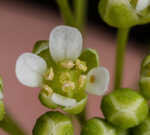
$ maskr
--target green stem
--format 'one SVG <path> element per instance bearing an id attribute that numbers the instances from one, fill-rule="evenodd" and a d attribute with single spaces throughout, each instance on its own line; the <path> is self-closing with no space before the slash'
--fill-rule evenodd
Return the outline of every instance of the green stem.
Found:
<path id="1" fill-rule="evenodd" d="M 81 126 L 83 126 L 86 121 L 86 109 L 84 109 L 80 114 L 76 115 L 76 117 L 78 120 Z"/>
<path id="2" fill-rule="evenodd" d="M 64 20 L 64 23 L 67 25 L 74 26 L 75 25 L 74 21 L 74 17 L 69 5 L 68 0 L 56 0 L 62 15 Z"/>
<path id="3" fill-rule="evenodd" d="M 3 121 L 0 122 L 0 128 L 1 128 L 5 131 L 11 135 L 26 135 L 19 125 L 17 125 L 19 124 L 15 122 L 8 113 L 6 113 L 5 118 L 4 117 Z"/>
<path id="4" fill-rule="evenodd" d="M 87 0 L 74 0 L 75 15 L 76 19 L 76 26 L 80 31 L 84 31 L 83 30 L 85 24 L 86 16 L 87 3 Z"/>
<path id="5" fill-rule="evenodd" d="M 121 28 L 118 30 L 117 37 L 117 45 L 116 56 L 116 60 L 115 75 L 115 81 L 114 88 L 117 89 L 121 87 L 123 73 L 124 59 L 126 46 L 128 38 L 128 35 L 130 28 Z"/>

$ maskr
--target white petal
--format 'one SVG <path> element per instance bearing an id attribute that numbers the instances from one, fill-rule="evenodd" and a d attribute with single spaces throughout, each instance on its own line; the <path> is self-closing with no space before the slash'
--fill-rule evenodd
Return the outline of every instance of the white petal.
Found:
<path id="1" fill-rule="evenodd" d="M 97 95 L 101 95 L 105 94 L 106 90 L 107 90 L 110 78 L 109 72 L 106 68 L 102 67 L 98 67 L 96 68 L 92 68 L 94 69 L 90 70 L 87 76 L 87 80 L 88 80 L 86 88 L 86 91 L 89 93 Z"/>
<path id="2" fill-rule="evenodd" d="M 78 29 L 71 27 L 61 25 L 63 26 L 58 26 L 52 30 L 51 35 L 50 33 L 50 38 L 49 45 L 50 51 L 53 58 L 56 62 L 59 61 L 66 59 L 69 59 L 74 60 L 80 56 L 82 49 L 82 45 L 83 41 L 82 40 L 82 36 Z"/>
<path id="3" fill-rule="evenodd" d="M 75 103 L 77 103 L 75 99 L 71 98 L 65 97 L 59 94 L 53 93 L 51 98 L 52 100 L 55 104 L 67 107 L 71 107 L 75 105 L 77 104 Z"/>
<path id="4" fill-rule="evenodd" d="M 141 11 L 148 7 L 150 4 L 150 0 L 138 0 L 136 7 L 137 12 L 138 11 Z"/>
<path id="5" fill-rule="evenodd" d="M 22 54 L 17 60 L 16 65 L 16 75 L 18 80 L 23 84 L 27 86 L 33 87 L 37 87 L 41 86 L 42 82 L 42 77 L 44 73 L 45 72 L 47 67 L 46 63 L 41 57 L 31 53 L 26 53 Z"/>

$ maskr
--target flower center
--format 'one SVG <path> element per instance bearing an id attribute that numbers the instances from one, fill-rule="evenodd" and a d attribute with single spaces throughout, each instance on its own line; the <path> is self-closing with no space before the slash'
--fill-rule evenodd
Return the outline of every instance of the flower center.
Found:
<path id="1" fill-rule="evenodd" d="M 86 62 L 82 61 L 78 59 L 75 61 L 69 60 L 65 60 L 58 63 L 57 63 L 56 67 L 50 67 L 45 73 L 43 77 L 44 89 L 46 94 L 54 92 L 62 95 L 65 96 L 73 98 L 79 99 L 79 100 L 83 98 L 84 95 L 85 97 L 85 88 L 87 79 L 86 74 L 87 69 Z"/>

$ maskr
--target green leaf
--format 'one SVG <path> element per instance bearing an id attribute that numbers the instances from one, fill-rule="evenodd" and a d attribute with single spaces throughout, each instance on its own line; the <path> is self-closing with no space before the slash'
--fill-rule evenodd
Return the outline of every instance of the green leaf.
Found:
<path id="1" fill-rule="evenodd" d="M 55 63 L 52 58 L 50 54 L 49 47 L 49 41 L 47 40 L 40 40 L 36 42 L 32 51 L 33 53 L 37 54 L 37 55 L 42 57 L 46 62 L 48 67 L 55 66 Z"/>
<path id="2" fill-rule="evenodd" d="M 92 68 L 100 66 L 99 65 L 99 57 L 97 53 L 94 49 L 88 48 L 84 50 L 79 58 L 81 60 L 85 61 L 87 65 L 88 69 L 87 68 L 87 72 L 91 70 Z"/>

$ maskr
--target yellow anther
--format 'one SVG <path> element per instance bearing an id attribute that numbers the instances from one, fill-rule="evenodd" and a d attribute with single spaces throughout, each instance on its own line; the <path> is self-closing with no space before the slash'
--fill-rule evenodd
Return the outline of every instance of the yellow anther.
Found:
<path id="1" fill-rule="evenodd" d="M 65 72 L 61 73 L 61 74 L 59 78 L 60 82 L 63 84 L 68 81 L 70 80 L 71 76 L 69 73 L 70 72 Z"/>
<path id="2" fill-rule="evenodd" d="M 80 75 L 79 80 L 79 88 L 85 87 L 84 86 L 86 82 L 86 77 L 87 79 L 86 75 Z"/>
<path id="3" fill-rule="evenodd" d="M 49 81 L 53 80 L 54 76 L 54 72 L 52 67 L 49 69 L 48 70 L 45 74 L 45 79 L 47 80 L 51 80 Z"/>
<path id="4" fill-rule="evenodd" d="M 95 82 L 95 76 L 93 74 L 90 78 L 90 82 L 93 83 Z"/>
<path id="5" fill-rule="evenodd" d="M 53 94 L 53 92 L 52 88 L 47 85 L 44 85 L 42 90 L 44 91 L 47 96 L 49 96 Z"/>
<path id="6" fill-rule="evenodd" d="M 75 64 L 74 64 L 72 60 L 66 60 L 62 62 L 61 61 L 61 66 L 65 68 L 69 69 L 73 68 Z"/>
<path id="7" fill-rule="evenodd" d="M 85 62 L 78 59 L 76 61 L 76 68 L 84 72 L 86 72 L 87 68 L 86 63 Z"/>
<path id="8" fill-rule="evenodd" d="M 62 90 L 65 92 L 69 92 L 67 91 L 71 90 L 75 89 L 75 85 L 74 82 L 70 81 L 66 82 L 65 82 L 62 87 Z"/>

